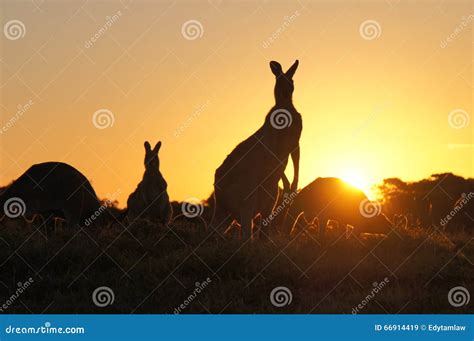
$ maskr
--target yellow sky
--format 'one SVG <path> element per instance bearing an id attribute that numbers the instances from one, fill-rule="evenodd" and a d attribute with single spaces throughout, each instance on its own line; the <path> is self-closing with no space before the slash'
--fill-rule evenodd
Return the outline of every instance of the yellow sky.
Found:
<path id="1" fill-rule="evenodd" d="M 144 141 L 164 141 L 160 152 L 161 170 L 167 181 L 171 199 L 206 198 L 212 190 L 214 172 L 234 146 L 259 128 L 273 103 L 274 78 L 268 66 L 269 60 L 278 60 L 286 70 L 297 58 L 301 63 L 295 75 L 294 104 L 303 117 L 300 185 L 305 185 L 319 176 L 341 176 L 366 189 L 385 177 L 399 177 L 406 180 L 420 179 L 433 173 L 450 171 L 463 176 L 473 176 L 473 38 L 474 16 L 471 1 L 281 1 L 277 2 L 223 1 L 128 1 L 116 2 L 80 1 L 31 3 L 4 0 L 0 6 L 3 29 L 12 20 L 19 20 L 24 26 L 24 34 L 4 33 L 1 37 L 1 155 L 0 183 L 5 184 L 17 177 L 32 164 L 52 160 L 68 162 L 84 173 L 91 181 L 100 197 L 119 191 L 118 200 L 122 206 L 141 179 L 143 172 Z M 92 122 L 93 113 L 105 108 L 114 116 L 113 126 L 97 129 Z M 182 33 L 183 24 L 190 20 L 198 20 L 197 32 Z M 32 103 L 24 113 L 18 114 L 18 106 Z M 362 30 L 368 19 L 369 28 Z"/>

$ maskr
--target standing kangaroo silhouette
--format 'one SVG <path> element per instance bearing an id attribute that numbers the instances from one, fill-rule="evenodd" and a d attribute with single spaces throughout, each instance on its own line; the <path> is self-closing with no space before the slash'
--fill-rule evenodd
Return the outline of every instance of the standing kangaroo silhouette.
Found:
<path id="1" fill-rule="evenodd" d="M 144 144 L 145 150 L 145 172 L 142 180 L 138 185 L 136 189 L 129 197 L 127 201 L 127 214 L 130 222 L 137 218 L 143 218 L 160 222 L 166 224 L 170 221 L 171 213 L 171 208 L 167 191 L 167 183 L 160 172 L 159 167 L 159 159 L 158 155 L 161 145 L 161 141 L 157 143 L 153 150 L 147 140 Z"/>
<path id="2" fill-rule="evenodd" d="M 228 226 L 218 226 L 229 216 L 240 223 L 244 241 L 254 237 L 255 228 L 254 219 L 258 214 L 263 219 L 271 215 L 278 195 L 278 183 L 283 176 L 290 154 L 293 162 L 294 174 L 291 190 L 296 190 L 298 182 L 300 153 L 299 142 L 302 130 L 302 118 L 293 105 L 292 96 L 294 90 L 293 77 L 298 66 L 298 60 L 284 73 L 281 66 L 277 61 L 270 61 L 270 68 L 276 78 L 274 93 L 276 103 L 266 116 L 264 124 L 251 136 L 236 146 L 216 171 L 214 186 L 215 212 L 212 226 L 215 228 L 224 229 Z M 267 232 L 268 225 L 261 232 Z"/>

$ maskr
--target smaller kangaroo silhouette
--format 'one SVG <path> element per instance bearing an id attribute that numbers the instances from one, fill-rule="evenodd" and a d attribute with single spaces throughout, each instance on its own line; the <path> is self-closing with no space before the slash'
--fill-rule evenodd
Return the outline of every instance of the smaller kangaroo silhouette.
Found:
<path id="1" fill-rule="evenodd" d="M 2 211 L 2 219 L 6 216 L 18 217 L 22 215 L 25 219 L 38 214 L 43 215 L 49 214 L 58 217 L 64 217 L 70 226 L 83 226 L 86 220 L 100 208 L 100 203 L 94 190 L 90 183 L 84 175 L 72 166 L 59 162 L 48 162 L 33 165 L 16 180 L 9 185 L 0 196 L 0 203 Z"/>
<path id="2" fill-rule="evenodd" d="M 145 170 L 142 181 L 138 185 L 135 191 L 129 197 L 127 203 L 127 214 L 128 218 L 131 222 L 138 218 L 142 218 L 160 222 L 164 224 L 168 224 L 172 215 L 171 208 L 167 191 L 167 183 L 160 172 L 159 167 L 159 160 L 158 153 L 162 144 L 160 140 L 152 150 L 148 141 L 144 142 L 145 152 Z"/>

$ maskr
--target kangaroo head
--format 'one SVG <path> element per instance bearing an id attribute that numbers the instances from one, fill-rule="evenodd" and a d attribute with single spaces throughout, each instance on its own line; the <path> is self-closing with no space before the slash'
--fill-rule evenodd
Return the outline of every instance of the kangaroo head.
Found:
<path id="1" fill-rule="evenodd" d="M 161 146 L 161 141 L 157 143 L 155 147 L 152 150 L 148 141 L 147 140 L 144 144 L 145 150 L 146 151 L 145 156 L 145 162 L 144 160 L 146 170 L 154 170 L 159 169 L 159 162 L 158 153 Z"/>
<path id="2" fill-rule="evenodd" d="M 276 82 L 274 90 L 275 98 L 277 103 L 286 102 L 291 102 L 293 91 L 294 91 L 293 76 L 298 66 L 299 62 L 297 59 L 292 66 L 285 72 L 283 72 L 282 67 L 279 62 L 273 61 L 270 62 L 270 66 L 271 70 L 276 77 Z"/>
<path id="3" fill-rule="evenodd" d="M 319 220 L 317 216 L 315 216 L 308 225 L 310 225 L 308 226 L 316 229 L 319 229 Z"/>

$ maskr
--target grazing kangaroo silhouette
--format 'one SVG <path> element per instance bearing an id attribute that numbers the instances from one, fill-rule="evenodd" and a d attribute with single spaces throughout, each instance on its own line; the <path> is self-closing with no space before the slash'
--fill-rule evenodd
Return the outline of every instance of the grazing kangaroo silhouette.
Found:
<path id="1" fill-rule="evenodd" d="M 329 221 L 333 220 L 337 221 L 340 225 L 350 225 L 355 228 L 355 233 L 388 233 L 393 228 L 392 224 L 385 215 L 380 212 L 376 211 L 377 207 L 373 206 L 362 191 L 349 185 L 343 181 L 337 178 L 318 178 L 302 189 L 294 200 L 287 214 L 284 225 L 287 232 L 304 229 L 304 226 L 295 226 L 302 220 L 307 223 L 307 218 L 312 219 L 318 216 L 319 224 L 319 234 L 324 237 L 326 227 Z M 368 208 L 363 208 L 366 203 L 372 206 Z M 299 219 L 304 212 L 303 219 Z"/>
<path id="2" fill-rule="evenodd" d="M 310 232 L 315 233 L 316 231 L 319 232 L 320 230 L 319 220 L 318 217 L 315 217 L 310 221 L 307 220 L 304 212 L 301 212 L 296 219 L 291 229 L 290 233 L 290 237 L 294 237 L 302 233 L 306 233 Z"/>
<path id="3" fill-rule="evenodd" d="M 285 73 L 279 63 L 270 61 L 270 68 L 276 78 L 276 82 L 274 90 L 275 104 L 265 118 L 264 124 L 253 134 L 235 147 L 215 173 L 214 192 L 216 209 L 212 225 L 217 228 L 224 219 L 229 216 L 240 223 L 244 241 L 254 236 L 254 218 L 259 214 L 262 219 L 270 216 L 278 195 L 278 183 L 283 176 L 290 154 L 293 162 L 294 174 L 291 189 L 296 190 L 298 182 L 300 150 L 299 149 L 299 141 L 302 130 L 302 118 L 293 105 L 292 96 L 294 89 L 293 76 L 298 66 L 298 59 Z"/>
<path id="4" fill-rule="evenodd" d="M 409 225 L 408 224 L 409 221 L 406 215 L 402 214 L 395 214 L 393 220 L 393 225 L 397 228 L 403 229 L 405 230 L 407 229 Z"/>
<path id="5" fill-rule="evenodd" d="M 32 166 L 16 180 L 11 183 L 0 196 L 0 202 L 3 214 L 7 216 L 11 215 L 11 210 L 15 210 L 15 216 L 23 215 L 24 217 L 33 216 L 37 214 L 52 214 L 56 216 L 63 216 L 70 226 L 78 225 L 83 226 L 86 220 L 99 209 L 100 203 L 94 190 L 90 183 L 84 175 L 73 167 L 67 164 L 59 162 L 47 162 L 38 164 Z"/>
<path id="6" fill-rule="evenodd" d="M 127 214 L 130 221 L 138 218 L 142 218 L 160 222 L 164 224 L 168 224 L 171 217 L 171 207 L 167 190 L 167 183 L 160 172 L 159 167 L 159 160 L 158 153 L 161 147 L 161 140 L 152 150 L 148 141 L 144 142 L 145 152 L 145 170 L 142 181 L 138 185 L 135 191 L 129 197 L 127 203 Z"/>

